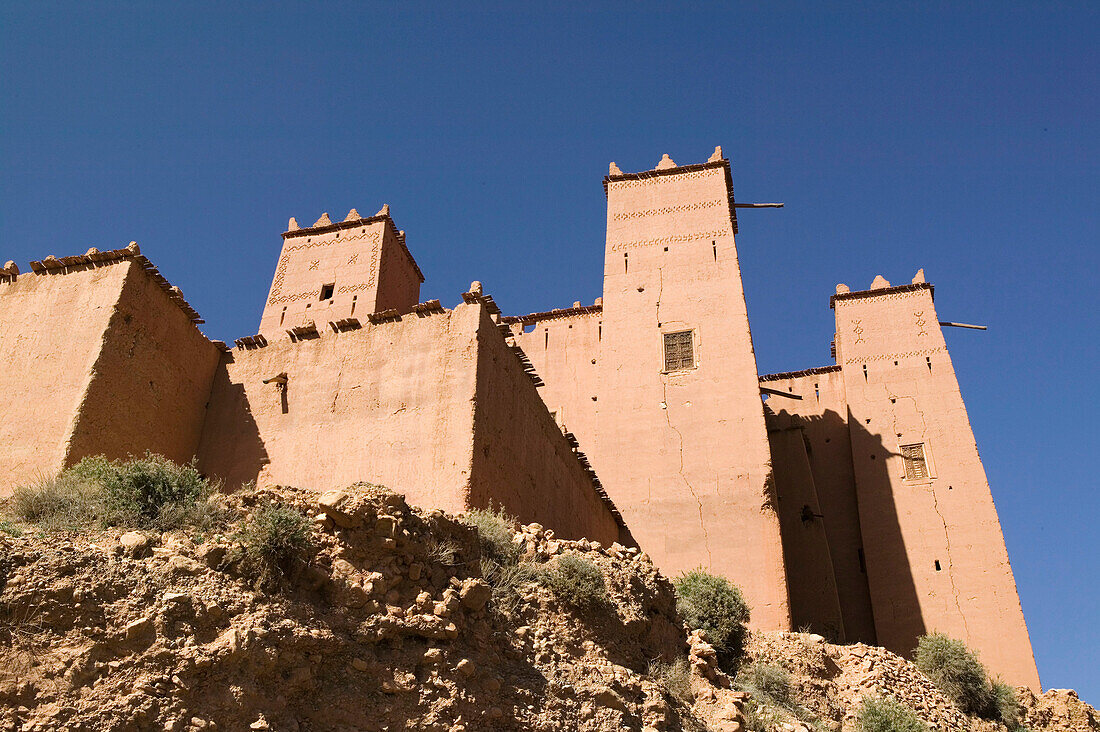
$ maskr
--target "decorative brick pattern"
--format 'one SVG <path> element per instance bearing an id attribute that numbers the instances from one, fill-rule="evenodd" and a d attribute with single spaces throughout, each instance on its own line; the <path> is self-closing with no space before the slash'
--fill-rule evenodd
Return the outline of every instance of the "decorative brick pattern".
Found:
<path id="1" fill-rule="evenodd" d="M 722 200 L 713 200 L 711 201 L 703 201 L 691 204 L 684 204 L 651 209 L 632 211 L 615 214 L 612 218 L 616 221 L 628 220 L 672 213 L 678 213 L 714 207 L 722 204 Z"/>
<path id="2" fill-rule="evenodd" d="M 625 250 L 665 244 L 689 242 L 700 239 L 709 239 L 714 240 L 731 234 L 730 230 L 714 230 L 687 234 L 679 234 L 654 239 L 623 242 L 612 245 L 611 251 L 616 252 Z"/>

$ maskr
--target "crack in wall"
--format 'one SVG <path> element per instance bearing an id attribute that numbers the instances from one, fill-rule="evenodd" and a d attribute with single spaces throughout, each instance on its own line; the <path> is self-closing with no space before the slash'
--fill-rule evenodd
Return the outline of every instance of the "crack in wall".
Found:
<path id="1" fill-rule="evenodd" d="M 930 475 L 929 477 L 929 488 L 932 498 L 934 510 L 939 518 L 943 527 L 947 557 L 947 567 L 948 575 L 951 585 L 954 603 L 962 621 L 966 635 L 966 641 L 971 640 L 966 616 L 961 607 L 958 590 L 953 570 L 953 564 L 949 529 L 945 518 L 940 510 L 938 503 L 938 497 Z M 890 399 L 905 399 L 912 402 L 914 412 L 919 416 L 922 428 L 920 436 L 922 441 L 926 441 L 928 428 L 923 410 L 918 408 L 916 398 L 912 396 L 895 394 L 891 393 L 885 383 L 883 387 Z M 891 410 L 893 422 L 893 434 L 898 435 L 898 420 L 896 410 Z"/>
<path id="2" fill-rule="evenodd" d="M 682 433 L 672 424 L 668 406 L 667 389 L 667 376 L 661 375 L 662 397 L 667 426 L 676 434 L 679 441 L 679 461 L 678 474 L 697 505 L 701 531 L 703 535 L 703 545 L 708 558 L 708 566 L 712 565 L 713 560 L 709 542 L 709 534 L 705 525 L 702 501 L 689 480 L 684 476 L 684 441 Z M 663 268 L 658 267 L 659 283 L 655 307 L 655 312 L 658 328 L 660 328 L 660 307 L 663 290 Z"/>
<path id="3" fill-rule="evenodd" d="M 666 422 L 669 428 L 676 433 L 679 440 L 679 466 L 678 473 L 681 479 L 687 487 L 691 495 L 695 499 L 699 514 L 700 527 L 703 535 L 703 543 L 708 559 L 708 567 L 712 565 L 712 555 L 709 543 L 709 534 L 705 526 L 702 501 L 689 481 L 684 474 L 684 443 L 682 434 L 676 427 L 672 425 L 667 404 L 667 382 L 662 379 L 662 400 L 665 405 Z"/>
<path id="4" fill-rule="evenodd" d="M 949 532 L 946 521 L 939 508 L 935 489 L 931 487 L 931 492 L 933 500 L 933 506 L 943 525 L 946 546 L 948 567 L 948 574 L 951 584 L 955 605 L 963 624 L 966 635 L 966 640 L 970 642 L 970 635 L 965 613 L 963 611 L 959 599 L 959 595 L 953 571 L 953 564 L 951 556 L 951 545 Z"/>

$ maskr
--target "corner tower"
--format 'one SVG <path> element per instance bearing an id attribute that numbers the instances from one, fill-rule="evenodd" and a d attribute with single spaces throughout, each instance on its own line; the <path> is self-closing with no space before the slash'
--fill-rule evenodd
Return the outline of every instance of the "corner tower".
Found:
<path id="1" fill-rule="evenodd" d="M 831 300 L 836 322 L 836 358 L 844 380 L 860 524 L 876 633 L 881 646 L 908 656 L 921 634 L 939 631 L 960 639 L 981 653 L 982 662 L 1010 683 L 1040 689 L 1038 673 L 993 499 L 933 302 L 933 289 L 920 271 L 910 284 L 895 286 L 878 276 L 869 290 L 853 292 L 841 284 Z"/>
<path id="2" fill-rule="evenodd" d="M 718 147 L 707 163 L 677 166 L 666 154 L 654 170 L 626 175 L 612 163 L 604 184 L 608 201 L 602 324 L 600 330 L 595 468 L 639 543 L 669 576 L 700 566 L 727 577 L 742 589 L 752 608 L 754 627 L 788 630 L 791 618 L 770 467 L 769 446 L 735 242 L 736 224 L 730 166 Z"/>
<path id="3" fill-rule="evenodd" d="M 325 213 L 310 227 L 302 229 L 292 217 L 287 231 L 282 234 L 284 243 L 261 319 L 259 333 L 269 338 L 296 327 L 356 317 L 392 309 L 407 313 L 419 300 L 419 290 L 424 277 L 406 245 L 404 232 L 397 229 L 386 205 L 373 216 L 364 218 L 353 208 L 342 222 L 333 223 Z"/>

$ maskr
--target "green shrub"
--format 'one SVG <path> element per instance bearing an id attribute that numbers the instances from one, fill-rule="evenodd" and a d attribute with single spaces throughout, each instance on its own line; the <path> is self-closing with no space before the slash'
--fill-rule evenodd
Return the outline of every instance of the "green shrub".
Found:
<path id="1" fill-rule="evenodd" d="M 93 458 L 94 463 L 86 467 L 82 461 L 72 468 L 74 472 L 101 481 L 106 496 L 108 507 L 124 520 L 140 525 L 156 525 L 161 522 L 162 512 L 181 513 L 181 509 L 192 506 L 207 495 L 207 484 L 193 465 L 179 465 L 159 455 L 147 454 L 144 458 L 101 465 L 102 458 Z"/>
<path id="2" fill-rule="evenodd" d="M 781 666 L 760 661 L 756 661 L 742 668 L 738 674 L 737 679 L 738 683 L 755 696 L 785 707 L 790 707 L 792 703 L 792 682 L 789 672 Z"/>
<path id="3" fill-rule="evenodd" d="M 691 683 L 691 668 L 686 659 L 680 657 L 671 663 L 656 660 L 649 663 L 648 675 L 661 684 L 671 696 L 688 706 L 692 705 L 694 701 L 694 694 Z"/>
<path id="4" fill-rule="evenodd" d="M 575 554 L 566 554 L 558 557 L 548 564 L 541 574 L 541 581 L 562 602 L 578 610 L 591 611 L 608 606 L 609 600 L 602 571 L 592 561 Z"/>
<path id="5" fill-rule="evenodd" d="M 305 563 L 305 558 L 310 546 L 311 525 L 307 517 L 288 506 L 269 503 L 261 506 L 253 513 L 240 531 L 240 540 L 244 548 L 245 565 L 259 589 L 270 590 L 277 588 L 295 567 Z"/>
<path id="6" fill-rule="evenodd" d="M 8 534 L 9 536 L 18 537 L 22 536 L 22 530 L 9 520 L 0 520 L 0 533 Z"/>
<path id="7" fill-rule="evenodd" d="M 750 610 L 739 589 L 724 578 L 709 574 L 700 568 L 687 572 L 674 581 L 677 597 L 677 610 L 691 629 L 702 629 L 717 652 L 719 665 L 723 670 L 735 674 L 744 656 Z"/>
<path id="8" fill-rule="evenodd" d="M 994 705 L 993 691 L 986 671 L 975 654 L 961 641 L 953 639 L 939 632 L 920 637 L 914 657 L 914 661 L 918 668 L 966 714 L 990 716 Z"/>
<path id="9" fill-rule="evenodd" d="M 858 715 L 858 729 L 862 732 L 929 732 L 929 727 L 911 709 L 890 698 L 869 698 L 865 697 Z"/>
<path id="10" fill-rule="evenodd" d="M 94 525 L 119 525 L 161 530 L 200 525 L 207 526 L 218 522 L 217 513 L 207 501 L 211 488 L 192 465 L 178 465 L 159 455 L 147 454 L 142 458 L 113 462 L 101 456 L 88 457 L 52 478 L 35 485 L 16 488 L 12 499 L 13 510 L 22 519 L 50 529 L 70 529 Z"/>

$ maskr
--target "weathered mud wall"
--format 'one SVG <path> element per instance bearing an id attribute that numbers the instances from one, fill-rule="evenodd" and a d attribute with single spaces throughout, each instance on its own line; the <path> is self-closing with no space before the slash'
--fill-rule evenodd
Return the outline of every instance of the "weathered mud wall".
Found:
<path id="1" fill-rule="evenodd" d="M 768 404 L 776 414 L 774 422 L 788 426 L 797 426 L 804 436 L 805 450 L 820 511 L 814 522 L 824 529 L 843 618 L 844 636 L 849 642 L 876 643 L 875 629 L 865 566 L 853 469 L 843 378 L 839 367 L 826 367 L 788 374 L 775 374 L 762 377 L 761 386 L 802 397 L 798 400 L 774 396 L 769 397 Z M 787 555 L 788 572 L 802 572 L 802 568 Z M 778 473 L 784 458 L 777 454 L 773 444 L 773 461 Z M 790 578 L 791 586 L 801 583 L 800 579 Z"/>
<path id="2" fill-rule="evenodd" d="M 0 446 L 0 496 L 9 493 L 14 486 L 56 473 L 62 466 L 79 406 L 85 395 L 128 270 L 129 264 L 114 265 L 52 274 L 24 273 L 9 281 L 0 281 Z"/>
<path id="3" fill-rule="evenodd" d="M 151 451 L 185 464 L 196 455 L 214 370 L 219 362 L 220 350 L 200 332 L 191 319 L 135 261 L 125 261 L 111 266 L 126 272 L 121 290 L 92 370 L 92 377 L 84 396 L 65 459 L 68 465 L 90 455 L 123 458 Z"/>
<path id="4" fill-rule="evenodd" d="M 584 537 L 607 544 L 621 539 L 618 525 L 608 506 L 598 495 L 591 480 L 542 401 L 533 382 L 524 372 L 515 354 L 507 347 L 496 324 L 484 313 L 478 328 L 479 352 L 476 405 L 474 420 L 473 478 L 469 499 L 474 506 L 501 505 L 525 522 L 537 522 L 552 528 L 561 536 L 571 538 Z"/>
<path id="5" fill-rule="evenodd" d="M 470 478 L 479 308 L 461 306 L 454 311 L 372 325 L 341 333 L 324 330 L 319 337 L 292 343 L 285 336 L 255 350 L 236 349 L 226 356 L 214 382 L 200 453 L 200 464 L 206 472 L 223 478 L 231 488 L 247 481 L 298 486 L 323 490 L 362 481 L 382 484 L 405 494 L 415 504 L 462 512 Z M 286 373 L 285 388 L 263 380 Z"/>
<path id="6" fill-rule="evenodd" d="M 595 464 L 598 376 L 602 322 L 602 313 L 598 308 L 577 309 L 582 312 L 544 317 L 527 327 L 518 323 L 512 327 L 517 344 L 521 346 L 545 384 L 539 391 L 548 408 L 554 413 L 557 423 L 573 433 Z"/>
<path id="7" fill-rule="evenodd" d="M 607 177 L 607 224 L 595 466 L 638 542 L 670 577 L 701 565 L 741 586 L 752 608 L 752 623 L 758 629 L 789 629 L 790 615 L 778 519 L 770 486 L 770 454 L 758 384 L 758 376 L 734 238 L 731 181 L 726 161 Z M 666 368 L 663 341 L 665 334 L 690 332 L 693 359 L 682 367 Z"/>
<path id="8" fill-rule="evenodd" d="M 768 427 L 785 565 L 791 606 L 791 622 L 794 627 L 809 629 L 835 641 L 845 640 L 844 626 L 826 529 L 811 467 L 804 431 L 788 417 L 779 417 L 769 414 Z"/>
<path id="9" fill-rule="evenodd" d="M 834 300 L 838 359 L 843 369 L 861 524 L 878 642 L 897 653 L 909 654 L 921 633 L 940 631 L 961 639 L 980 652 L 983 662 L 1008 682 L 1039 689 L 1038 675 L 998 517 L 932 299 L 932 287 L 922 282 L 896 287 L 878 279 L 869 291 L 836 294 Z M 920 471 L 907 470 L 903 448 L 921 447 L 924 459 Z"/>

